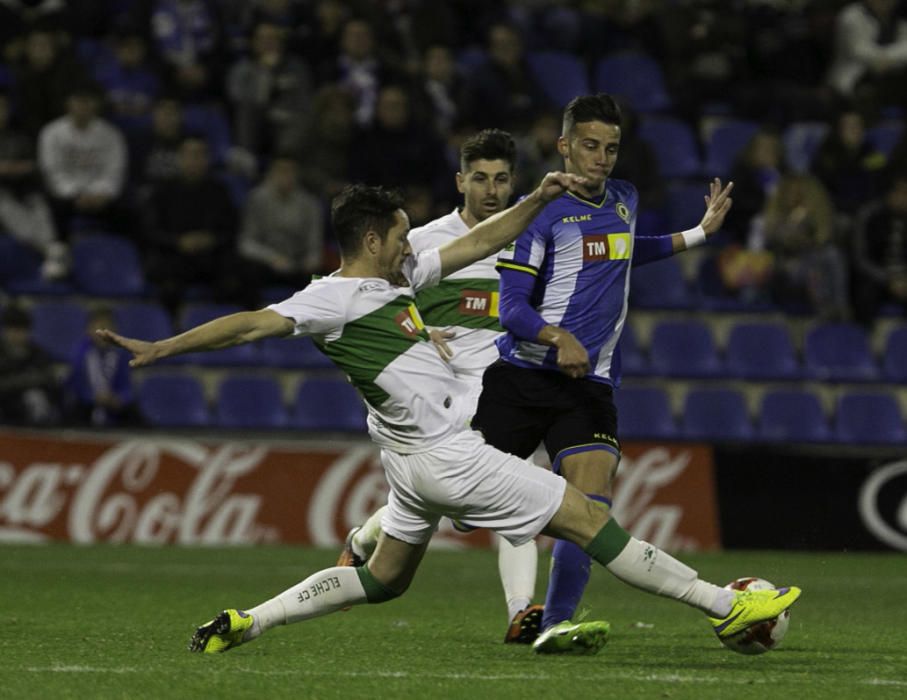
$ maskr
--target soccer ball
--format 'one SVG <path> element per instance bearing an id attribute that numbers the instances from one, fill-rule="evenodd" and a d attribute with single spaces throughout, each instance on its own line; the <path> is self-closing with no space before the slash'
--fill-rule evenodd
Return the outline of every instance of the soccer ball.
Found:
<path id="1" fill-rule="evenodd" d="M 753 655 L 761 654 L 778 647 L 783 639 L 788 629 L 790 618 L 790 610 L 786 610 L 776 618 L 757 623 L 744 630 L 726 638 L 719 638 L 723 645 L 734 651 L 742 654 Z M 763 590 L 776 588 L 773 584 L 763 579 L 755 577 L 744 577 L 731 582 L 725 586 L 726 589 L 737 590 Z"/>

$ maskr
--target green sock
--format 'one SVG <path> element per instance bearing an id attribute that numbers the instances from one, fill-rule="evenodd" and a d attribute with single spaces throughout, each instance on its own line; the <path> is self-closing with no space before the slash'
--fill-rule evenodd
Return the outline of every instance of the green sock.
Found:
<path id="1" fill-rule="evenodd" d="M 385 602 L 399 596 L 400 595 L 387 587 L 375 578 L 366 565 L 356 568 L 359 580 L 365 592 L 368 603 L 378 603 Z"/>
<path id="2" fill-rule="evenodd" d="M 601 564 L 606 566 L 617 557 L 631 539 L 630 535 L 611 517 L 608 521 L 583 550 Z"/>

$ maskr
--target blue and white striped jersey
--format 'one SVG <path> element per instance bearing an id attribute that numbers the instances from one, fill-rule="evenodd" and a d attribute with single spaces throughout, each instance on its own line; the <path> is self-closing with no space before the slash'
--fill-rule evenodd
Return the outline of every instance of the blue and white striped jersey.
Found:
<path id="1" fill-rule="evenodd" d="M 534 275 L 535 281 L 529 293 L 528 304 L 548 323 L 568 330 L 580 341 L 589 354 L 590 370 L 587 379 L 617 386 L 620 376 L 620 361 L 617 346 L 627 315 L 631 260 L 633 254 L 638 194 L 632 183 L 608 178 L 604 194 L 596 201 L 585 200 L 569 192 L 548 204 L 522 235 L 498 256 L 497 268 L 501 273 L 501 300 L 508 296 L 507 286 L 515 280 L 524 282 L 523 274 Z M 557 349 L 516 336 L 510 330 L 497 341 L 502 359 L 519 366 L 557 371 Z M 506 329 L 508 324 L 502 305 L 502 322 Z"/>

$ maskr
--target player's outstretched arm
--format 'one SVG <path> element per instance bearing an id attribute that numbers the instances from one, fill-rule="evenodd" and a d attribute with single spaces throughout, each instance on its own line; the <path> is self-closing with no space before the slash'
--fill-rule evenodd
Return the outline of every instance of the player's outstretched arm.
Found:
<path id="1" fill-rule="evenodd" d="M 490 217 L 472 228 L 470 232 L 440 248 L 441 266 L 441 275 L 444 277 L 472 263 L 487 257 L 503 248 L 518 237 L 547 204 L 567 191 L 585 183 L 585 178 L 560 172 L 551 172 L 546 175 L 536 189 L 515 205 Z"/>
<path id="2" fill-rule="evenodd" d="M 97 334 L 102 338 L 129 351 L 133 356 L 129 366 L 138 367 L 148 365 L 166 357 L 190 352 L 220 349 L 253 341 L 268 337 L 289 335 L 294 329 L 294 322 L 269 309 L 236 313 L 218 318 L 173 337 L 151 342 L 124 337 L 107 329 L 98 329 Z"/>

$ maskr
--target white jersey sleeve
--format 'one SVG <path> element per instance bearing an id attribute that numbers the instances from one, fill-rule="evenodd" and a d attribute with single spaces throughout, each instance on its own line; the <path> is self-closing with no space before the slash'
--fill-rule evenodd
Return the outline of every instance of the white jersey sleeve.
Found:
<path id="1" fill-rule="evenodd" d="M 404 261 L 403 272 L 409 282 L 414 292 L 424 288 L 438 285 L 441 278 L 441 265 L 439 248 L 430 248 L 409 257 Z"/>
<path id="2" fill-rule="evenodd" d="M 294 335 L 306 335 L 329 336 L 342 329 L 345 321 L 346 305 L 338 293 L 337 287 L 329 284 L 321 284 L 317 281 L 285 300 L 266 307 L 293 321 L 295 325 Z"/>

